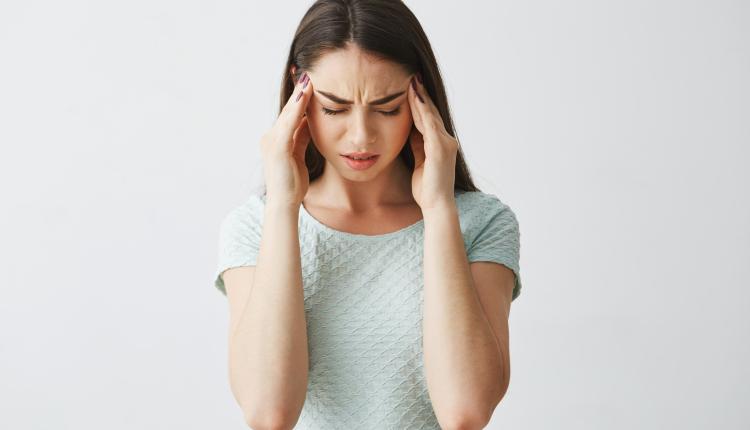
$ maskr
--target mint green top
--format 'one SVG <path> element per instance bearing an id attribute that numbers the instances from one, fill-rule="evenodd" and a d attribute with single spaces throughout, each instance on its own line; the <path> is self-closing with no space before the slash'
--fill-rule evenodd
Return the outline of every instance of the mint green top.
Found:
<path id="1" fill-rule="evenodd" d="M 440 429 L 429 398 L 423 370 L 422 332 L 424 220 L 394 232 L 378 235 L 355 234 L 336 230 L 318 221 L 301 205 L 298 225 L 309 357 L 309 378 L 306 401 L 295 429 L 310 430 L 335 429 Z M 495 262 L 510 268 L 516 275 L 512 299 L 517 298 L 521 290 L 519 267 L 520 233 L 515 213 L 493 194 L 458 191 L 455 195 L 468 262 L 481 261 Z M 265 196 L 251 195 L 249 199 L 231 210 L 221 224 L 214 286 L 226 295 L 222 274 L 228 268 L 255 265 L 261 237 Z"/>

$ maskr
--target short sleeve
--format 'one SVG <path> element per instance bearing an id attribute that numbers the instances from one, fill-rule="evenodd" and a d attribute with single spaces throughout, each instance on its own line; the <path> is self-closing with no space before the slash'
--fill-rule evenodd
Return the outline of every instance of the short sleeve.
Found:
<path id="1" fill-rule="evenodd" d="M 519 262 L 520 254 L 520 228 L 515 214 L 510 208 L 494 196 L 485 193 L 484 197 L 474 208 L 476 220 L 479 224 L 477 234 L 469 246 L 467 256 L 469 262 L 482 261 L 494 262 L 505 265 L 515 273 L 515 283 L 512 295 L 512 300 L 519 296 L 522 287 Z"/>
<path id="2" fill-rule="evenodd" d="M 222 276 L 223 272 L 230 268 L 255 265 L 260 244 L 262 228 L 262 213 L 254 199 L 244 204 L 235 208 L 228 213 L 220 224 L 218 250 L 218 262 L 214 277 L 214 286 L 226 296 L 226 290 Z"/>

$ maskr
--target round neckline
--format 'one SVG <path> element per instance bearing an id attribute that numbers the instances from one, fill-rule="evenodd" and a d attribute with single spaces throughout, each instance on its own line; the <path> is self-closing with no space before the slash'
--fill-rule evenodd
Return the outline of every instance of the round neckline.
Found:
<path id="1" fill-rule="evenodd" d="M 395 237 L 415 229 L 424 224 L 424 217 L 412 224 L 395 231 L 377 235 L 370 235 L 353 233 L 347 232 L 333 228 L 323 223 L 309 213 L 302 202 L 299 211 L 302 217 L 308 220 L 312 224 L 320 230 L 325 231 L 331 234 L 352 239 L 369 240 L 375 240 Z M 454 190 L 454 194 L 456 197 L 458 203 L 458 197 L 467 192 L 460 190 Z M 265 205 L 266 194 L 260 196 L 263 203 Z"/>
<path id="2" fill-rule="evenodd" d="M 353 239 L 374 240 L 394 237 L 415 229 L 424 223 L 424 217 L 412 224 L 395 231 L 376 235 L 359 234 L 347 232 L 333 228 L 320 221 L 307 211 L 304 204 L 300 204 L 300 213 L 307 219 L 320 229 L 328 232 L 332 234 Z"/>

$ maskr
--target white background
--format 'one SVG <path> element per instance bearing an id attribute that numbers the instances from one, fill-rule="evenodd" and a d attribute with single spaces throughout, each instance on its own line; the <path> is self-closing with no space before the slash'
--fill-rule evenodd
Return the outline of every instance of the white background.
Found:
<path id="1" fill-rule="evenodd" d="M 750 84 L 750 7 L 743 1 L 583 1 L 465 2 L 407 1 L 424 26 L 438 58 L 465 156 L 481 190 L 500 196 L 517 214 L 521 229 L 521 269 L 524 288 L 511 310 L 512 384 L 488 429 L 742 429 L 750 427 L 750 342 L 750 263 Z M 213 287 L 219 221 L 230 209 L 244 201 L 262 177 L 257 139 L 275 118 L 284 63 L 295 28 L 310 2 L 166 1 L 4 1 L 0 6 L 0 181 L 0 427 L 12 429 L 243 429 L 242 415 L 229 390 L 227 371 L 227 299 Z"/>

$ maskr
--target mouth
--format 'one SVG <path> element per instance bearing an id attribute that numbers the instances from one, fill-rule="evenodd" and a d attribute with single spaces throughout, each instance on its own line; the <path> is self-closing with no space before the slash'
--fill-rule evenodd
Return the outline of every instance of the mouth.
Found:
<path id="1" fill-rule="evenodd" d="M 356 157 L 362 159 L 356 159 L 352 156 L 341 154 L 348 166 L 355 170 L 364 170 L 370 167 L 375 164 L 379 157 L 380 156 L 376 154 L 364 157 L 360 156 Z"/>
<path id="2" fill-rule="evenodd" d="M 360 160 L 369 159 L 373 157 L 376 157 L 378 154 L 366 152 L 354 152 L 356 153 L 340 154 L 341 155 L 351 159 Z"/>

